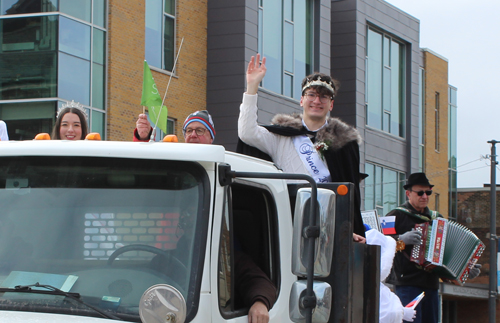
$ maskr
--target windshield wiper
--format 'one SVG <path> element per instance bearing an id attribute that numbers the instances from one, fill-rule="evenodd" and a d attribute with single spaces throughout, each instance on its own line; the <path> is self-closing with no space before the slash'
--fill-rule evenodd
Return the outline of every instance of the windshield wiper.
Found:
<path id="1" fill-rule="evenodd" d="M 87 303 L 80 299 L 80 293 L 66 292 L 61 290 L 53 286 L 40 284 L 37 282 L 36 284 L 28 285 L 18 285 L 13 288 L 0 288 L 0 293 L 5 292 L 28 293 L 44 294 L 55 295 L 59 295 L 67 297 L 95 311 L 100 314 L 105 318 L 117 320 L 121 320 L 120 318 L 110 313 L 107 313 L 100 309 L 94 306 Z M 31 287 L 45 288 L 46 290 L 34 289 Z"/>

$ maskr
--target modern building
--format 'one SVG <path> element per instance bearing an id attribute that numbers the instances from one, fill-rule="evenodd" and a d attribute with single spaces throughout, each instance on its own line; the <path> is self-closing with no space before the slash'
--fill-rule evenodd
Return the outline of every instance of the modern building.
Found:
<path id="1" fill-rule="evenodd" d="M 224 137 L 218 142 L 233 150 L 237 141 L 237 125 L 238 109 L 245 86 L 245 67 L 251 56 L 259 52 L 267 57 L 267 73 L 259 92 L 259 122 L 268 123 L 274 114 L 282 112 L 299 112 L 300 82 L 304 76 L 314 71 L 330 74 L 340 80 L 342 84 L 332 114 L 357 127 L 365 140 L 360 148 L 361 169 L 370 176 L 365 180 L 364 205 L 366 209 L 377 209 L 382 215 L 404 200 L 403 184 L 407 174 L 419 170 L 418 114 L 419 104 L 419 69 L 421 65 L 421 55 L 419 45 L 419 21 L 384 1 L 375 0 L 315 1 L 218 1 L 208 2 L 207 104 L 218 126 L 224 125 Z"/>
<path id="2" fill-rule="evenodd" d="M 177 120 L 183 121 L 192 111 L 206 108 L 206 1 L 197 1 L 195 6 L 192 1 L 152 0 L 130 1 L 106 0 L 1 0 L 0 5 L 0 118 L 6 121 L 10 138 L 14 140 L 31 139 L 39 132 L 51 132 L 58 108 L 65 102 L 73 100 L 84 105 L 88 113 L 90 130 L 101 134 L 103 138 L 111 140 L 131 140 L 138 114 L 143 112 L 141 99 L 144 59 L 148 61 L 160 93 L 163 98 L 169 85 L 165 100 L 169 111 L 168 132 L 183 136 Z M 177 56 L 178 60 L 174 70 L 174 63 Z"/>
<path id="3" fill-rule="evenodd" d="M 107 8 L 106 1 L 21 1 L 10 1 L 2 0 L 0 4 L 0 116 L 8 125 L 9 137 L 14 140 L 33 139 L 38 132 L 51 132 L 53 122 L 57 109 L 65 101 L 76 100 L 87 108 L 90 130 L 105 134 L 106 122 L 107 49 L 106 45 L 107 33 Z"/>

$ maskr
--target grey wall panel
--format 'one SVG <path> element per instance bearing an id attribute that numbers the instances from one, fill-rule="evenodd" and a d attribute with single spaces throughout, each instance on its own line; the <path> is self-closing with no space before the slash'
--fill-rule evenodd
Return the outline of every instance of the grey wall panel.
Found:
<path id="1" fill-rule="evenodd" d="M 242 94 L 245 86 L 245 55 L 248 42 L 253 43 L 256 48 L 257 22 L 257 1 L 235 0 L 207 1 L 208 10 L 207 15 L 207 108 L 213 117 L 217 135 L 214 143 L 225 145 L 229 143 L 235 143 L 230 148 L 234 150 L 237 137 L 237 121 Z M 251 37 L 255 40 L 250 41 Z"/>

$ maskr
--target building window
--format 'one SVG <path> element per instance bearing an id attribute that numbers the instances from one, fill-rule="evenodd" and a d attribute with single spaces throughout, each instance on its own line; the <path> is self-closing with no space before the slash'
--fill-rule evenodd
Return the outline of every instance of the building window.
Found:
<path id="1" fill-rule="evenodd" d="M 175 50 L 175 36 L 176 14 L 176 4 L 175 0 L 146 0 L 146 13 L 145 22 L 146 26 L 145 37 L 145 58 L 149 65 L 169 71 L 173 69 Z"/>
<path id="2" fill-rule="evenodd" d="M 438 193 L 433 194 L 435 195 L 434 200 L 435 198 L 435 205 L 434 210 L 439 212 L 440 202 L 440 194 Z"/>
<path id="3" fill-rule="evenodd" d="M 448 118 L 448 140 L 449 176 L 449 219 L 457 219 L 457 88 L 450 86 L 448 94 L 449 101 Z"/>
<path id="4" fill-rule="evenodd" d="M 419 124 L 419 172 L 425 172 L 425 148 L 424 150 L 425 142 L 425 136 L 424 138 L 425 130 L 425 99 L 424 101 L 425 95 L 425 86 L 424 88 L 425 80 L 425 70 L 422 68 L 420 68 L 419 73 Z"/>
<path id="5" fill-rule="evenodd" d="M 368 163 L 365 166 L 365 171 L 369 176 L 364 180 L 365 186 L 365 210 L 371 210 L 375 209 L 381 217 L 405 201 L 405 195 L 403 187 L 405 178 L 403 173 L 376 165 Z"/>
<path id="6" fill-rule="evenodd" d="M 439 102 L 440 98 L 440 93 L 436 91 L 435 96 L 435 110 L 434 108 L 435 116 L 435 149 L 438 153 L 440 149 L 440 139 L 439 132 L 440 126 L 439 128 L 440 116 L 440 106 Z"/>
<path id="7" fill-rule="evenodd" d="M 267 74 L 261 85 L 266 89 L 299 100 L 302 93 L 301 82 L 308 74 L 312 73 L 313 39 L 313 0 L 287 0 L 283 1 L 273 0 L 259 0 L 258 50 L 267 60 Z"/>
<path id="8" fill-rule="evenodd" d="M 26 14 L 35 13 L 49 12 L 53 12 L 58 11 L 57 0 L 47 0 L 25 1 L 21 1 L 23 2 L 12 0 L 8 1 L 0 1 L 0 15 Z M 66 0 L 71 1 L 73 0 Z"/>
<path id="9" fill-rule="evenodd" d="M 367 53 L 366 62 L 367 66 L 366 85 L 366 101 L 367 123 L 368 126 L 402 137 L 404 134 L 405 70 L 404 65 L 405 45 L 385 33 L 369 28 L 367 40 Z"/>
<path id="10" fill-rule="evenodd" d="M 175 134 L 175 120 L 170 118 L 167 118 L 167 133 L 164 133 L 160 128 L 156 127 L 156 134 L 155 135 L 154 141 L 158 142 L 163 140 L 164 136 L 167 135 L 171 134 Z M 152 128 L 154 129 L 155 125 L 150 118 L 149 114 L 150 113 L 146 111 L 146 115 L 149 122 Z"/>
<path id="11" fill-rule="evenodd" d="M 14 140 L 29 139 L 32 134 L 43 132 L 50 133 L 57 109 L 63 102 L 73 100 L 85 106 L 89 112 L 89 130 L 100 133 L 104 139 L 105 121 L 106 37 L 106 0 L 84 0 L 76 2 L 71 0 L 39 0 L 27 2 L 0 1 L 0 70 L 0 114 L 8 126 L 10 138 Z M 15 106 L 23 107 L 16 112 L 11 109 Z M 31 115 L 25 115 L 27 110 L 31 111 Z"/>

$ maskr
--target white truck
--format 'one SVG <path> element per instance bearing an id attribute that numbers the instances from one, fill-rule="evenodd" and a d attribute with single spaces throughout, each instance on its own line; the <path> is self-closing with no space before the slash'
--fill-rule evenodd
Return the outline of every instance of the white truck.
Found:
<path id="1" fill-rule="evenodd" d="M 270 322 L 378 322 L 378 248 L 352 242 L 352 183 L 331 184 L 317 190 L 310 176 L 284 174 L 271 163 L 226 151 L 222 146 L 173 143 L 135 143 L 131 142 L 34 140 L 0 143 L 0 322 L 112 322 L 118 320 L 129 322 L 248 322 L 248 308 L 240 307 L 234 278 L 234 250 L 243 250 L 263 270 L 277 288 L 277 300 L 270 312 Z M 317 197 L 318 203 L 309 203 Z"/>

